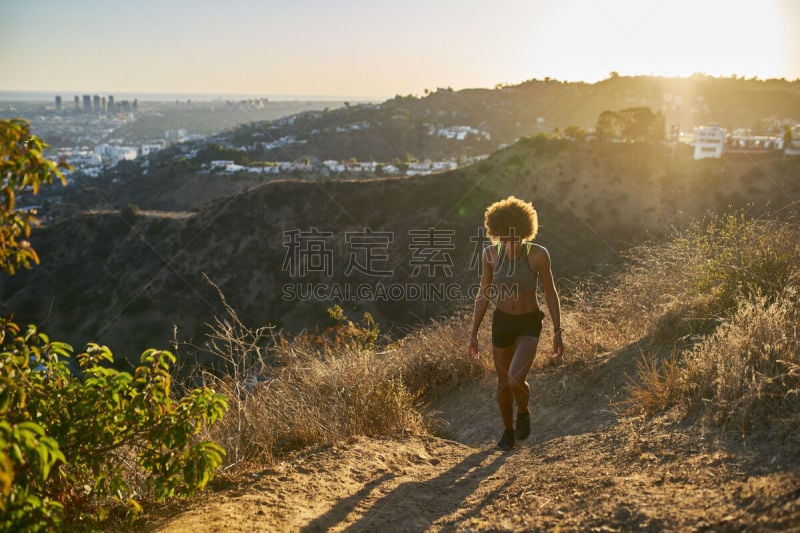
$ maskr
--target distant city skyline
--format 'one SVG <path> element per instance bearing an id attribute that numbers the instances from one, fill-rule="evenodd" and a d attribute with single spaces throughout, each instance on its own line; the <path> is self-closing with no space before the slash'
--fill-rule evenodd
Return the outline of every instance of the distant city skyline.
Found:
<path id="1" fill-rule="evenodd" d="M 331 95 L 309 94 L 254 94 L 232 93 L 208 93 L 154 92 L 139 91 L 135 92 L 51 90 L 0 90 L 0 101 L 30 101 L 53 102 L 55 97 L 61 96 L 65 105 L 76 96 L 81 98 L 85 95 L 98 95 L 105 98 L 110 95 L 123 100 L 133 100 L 163 102 L 178 100 L 183 102 L 189 100 L 195 101 L 233 100 L 231 101 L 258 99 L 266 99 L 274 101 L 290 101 L 294 100 L 303 101 L 377 101 L 381 98 L 372 98 L 359 95 Z"/>
<path id="2" fill-rule="evenodd" d="M 615 71 L 622 75 L 688 76 L 697 71 L 710 75 L 800 79 L 800 3 L 792 0 L 666 0 L 660 1 L 608 0 L 604 1 L 482 0 L 408 0 L 404 3 L 357 0 L 330 2 L 313 0 L 250 2 L 231 0 L 224 2 L 177 0 L 163 3 L 147 0 L 112 3 L 96 0 L 69 2 L 41 0 L 34 3 L 13 1 L 0 4 L 0 98 L 9 92 L 42 92 L 62 96 L 123 94 L 145 100 L 152 94 L 194 96 L 377 100 L 400 94 L 418 94 L 441 87 L 458 89 L 520 83 L 531 78 L 597 82 Z"/>

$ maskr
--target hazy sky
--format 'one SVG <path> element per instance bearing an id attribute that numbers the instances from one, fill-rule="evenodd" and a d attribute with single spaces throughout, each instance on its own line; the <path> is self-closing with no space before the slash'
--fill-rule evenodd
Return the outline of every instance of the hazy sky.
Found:
<path id="1" fill-rule="evenodd" d="M 393 0 L 270 0 L 258 1 L 228 0 L 0 0 L 0 90 L 37 90 L 73 92 L 152 92 L 389 97 L 443 87 L 492 87 L 498 83 L 517 83 L 533 78 L 598 81 L 614 70 L 624 75 L 643 74 L 686 76 L 696 72 L 718 75 L 800 78 L 800 0 Z"/>

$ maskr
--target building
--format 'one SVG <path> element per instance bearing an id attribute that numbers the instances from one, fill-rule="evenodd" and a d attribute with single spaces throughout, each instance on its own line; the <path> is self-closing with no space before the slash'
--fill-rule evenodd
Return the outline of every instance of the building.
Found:
<path id="1" fill-rule="evenodd" d="M 796 156 L 800 156 L 800 125 L 794 125 L 791 129 L 791 140 L 787 146 L 785 146 L 785 155 Z"/>
<path id="2" fill-rule="evenodd" d="M 89 95 L 83 95 L 82 100 L 83 98 L 83 111 L 88 113 L 91 109 L 91 96 Z"/>
<path id="3" fill-rule="evenodd" d="M 436 171 L 440 171 L 453 170 L 457 168 L 457 163 L 454 161 L 434 161 L 431 166 L 431 170 Z"/>
<path id="4" fill-rule="evenodd" d="M 144 144 L 140 146 L 139 152 L 139 156 L 147 156 L 160 150 L 164 147 L 162 143 L 150 143 L 148 144 Z"/>
<path id="5" fill-rule="evenodd" d="M 112 145 L 105 143 L 96 146 L 94 149 L 94 154 L 96 154 L 105 165 L 113 166 L 123 160 L 134 161 L 138 155 L 138 149 L 134 147 Z"/>
<path id="6" fill-rule="evenodd" d="M 181 142 L 188 138 L 188 129 L 179 129 L 177 130 L 165 130 L 164 138 L 170 140 L 175 140 Z"/>
<path id="7" fill-rule="evenodd" d="M 56 95 L 58 96 L 55 96 L 55 108 L 57 112 L 61 112 L 63 109 L 62 98 L 60 95 Z"/>
<path id="8" fill-rule="evenodd" d="M 109 95 L 107 99 L 107 110 L 110 112 L 114 112 L 116 111 L 115 106 L 114 96 L 113 95 Z"/>
<path id="9" fill-rule="evenodd" d="M 100 104 L 100 96 L 98 95 L 94 95 L 93 98 L 93 110 L 98 113 L 101 109 Z"/>
<path id="10" fill-rule="evenodd" d="M 784 140 L 782 136 L 775 136 L 753 135 L 750 129 L 739 128 L 734 130 L 733 134 L 727 140 L 725 151 L 728 153 L 766 153 L 774 151 L 781 151 L 784 147 Z"/>
<path id="11" fill-rule="evenodd" d="M 79 111 L 80 109 L 80 101 L 79 96 L 75 95 L 74 97 L 74 101 L 75 111 Z"/>
<path id="12" fill-rule="evenodd" d="M 694 129 L 694 159 L 711 158 L 720 158 L 724 151 L 727 134 L 727 130 L 719 125 L 714 124 L 707 126 L 699 126 Z"/>

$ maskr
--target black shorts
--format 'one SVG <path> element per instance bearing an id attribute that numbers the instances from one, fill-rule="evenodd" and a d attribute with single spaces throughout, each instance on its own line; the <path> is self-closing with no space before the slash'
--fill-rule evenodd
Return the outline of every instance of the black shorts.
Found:
<path id="1" fill-rule="evenodd" d="M 495 308 L 492 319 L 492 342 L 494 346 L 501 348 L 509 347 L 513 345 L 518 337 L 522 336 L 539 337 L 542 329 L 542 324 L 545 314 L 539 310 L 529 313 L 521 314 L 517 315 L 504 312 Z"/>

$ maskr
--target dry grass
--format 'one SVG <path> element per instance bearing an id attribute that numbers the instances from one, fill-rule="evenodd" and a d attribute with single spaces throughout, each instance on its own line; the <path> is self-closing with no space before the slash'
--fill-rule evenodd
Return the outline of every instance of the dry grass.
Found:
<path id="1" fill-rule="evenodd" d="M 653 414 L 663 409 L 665 405 L 674 405 L 680 401 L 683 390 L 681 383 L 681 368 L 677 357 L 674 353 L 671 357 L 665 360 L 661 360 L 653 354 L 643 354 L 637 364 L 637 375 L 646 387 L 634 383 L 627 388 L 629 396 L 621 405 L 635 407 L 632 411 L 636 411 L 648 414 Z"/>
<path id="2" fill-rule="evenodd" d="M 604 279 L 591 278 L 580 281 L 562 295 L 562 321 L 567 331 L 565 339 L 569 344 L 566 358 L 568 362 L 590 363 L 596 356 L 616 350 L 638 341 L 650 333 L 671 341 L 689 332 L 693 326 L 684 322 L 685 312 L 681 309 L 685 304 L 675 292 L 676 287 L 686 286 L 689 282 L 689 275 L 685 267 L 690 260 L 691 250 L 681 244 L 678 238 L 666 244 L 640 246 L 625 253 L 624 260 L 627 266 L 614 275 Z M 681 317 L 669 317 L 677 312 Z"/>
<path id="3" fill-rule="evenodd" d="M 800 395 L 800 305 L 796 288 L 790 287 L 776 298 L 758 297 L 751 300 L 741 300 L 735 314 L 704 341 L 685 353 L 681 379 L 677 386 L 683 394 L 682 401 L 691 402 L 688 407 L 706 409 L 717 424 L 732 423 L 746 429 L 759 421 L 766 422 L 775 417 L 782 418 L 788 414 L 797 420 Z"/>
<path id="4" fill-rule="evenodd" d="M 347 439 L 357 435 L 421 434 L 427 431 L 429 421 L 423 417 L 423 403 L 461 382 L 481 377 L 489 366 L 469 360 L 466 354 L 467 317 L 459 316 L 424 327 L 393 343 L 379 346 L 377 327 L 367 314 L 359 323 L 352 322 L 335 307 L 330 312 L 340 323 L 320 334 L 303 334 L 289 339 L 266 328 L 252 329 L 244 325 L 219 291 L 227 314 L 208 325 L 210 331 L 203 349 L 206 358 L 217 361 L 213 368 L 196 368 L 188 377 L 190 383 L 202 382 L 229 396 L 230 409 L 224 420 L 212 427 L 204 437 L 216 441 L 228 450 L 227 462 L 223 469 L 233 475 L 255 470 L 274 463 L 275 458 L 288 451 Z"/>
<path id="5" fill-rule="evenodd" d="M 472 321 L 472 314 L 461 314 L 449 319 L 436 321 L 422 328 L 415 330 L 395 344 L 395 354 L 402 371 L 403 378 L 409 388 L 422 394 L 424 399 L 431 399 L 446 393 L 459 384 L 484 377 L 488 372 L 492 371 L 489 318 L 484 319 L 480 338 L 482 342 L 480 347 L 481 355 L 480 361 L 474 361 L 467 356 L 467 348 Z"/>
<path id="6" fill-rule="evenodd" d="M 651 341 L 673 345 L 672 354 L 666 360 L 647 353 L 640 364 L 637 381 L 629 388 L 630 398 L 624 403 L 628 413 L 650 414 L 676 406 L 687 414 L 699 412 L 715 424 L 747 431 L 757 427 L 780 431 L 800 425 L 800 336 L 798 329 L 800 314 L 800 230 L 792 214 L 784 218 L 749 220 L 742 217 L 725 217 L 713 221 L 705 228 L 696 226 L 667 248 L 684 250 L 680 279 L 668 278 L 662 282 L 672 286 L 676 303 L 665 308 L 653 323 Z"/>
<path id="7" fill-rule="evenodd" d="M 780 218 L 747 219 L 742 214 L 713 217 L 703 225 L 699 223 L 682 232 L 676 232 L 668 242 L 635 247 L 624 254 L 625 267 L 616 274 L 607 278 L 582 280 L 573 287 L 564 298 L 566 324 L 569 328 L 571 347 L 578 359 L 591 360 L 594 355 L 614 350 L 646 337 L 658 344 L 685 346 L 710 333 L 736 309 L 741 298 L 750 299 L 759 294 L 776 295 L 786 287 L 797 274 L 800 254 L 800 234 L 796 205 L 794 211 L 786 210 Z"/>
<path id="8" fill-rule="evenodd" d="M 643 354 L 625 406 L 629 413 L 650 414 L 678 405 L 685 413 L 702 412 L 715 422 L 749 427 L 760 418 L 796 424 L 800 391 L 800 341 L 798 335 L 800 272 L 800 230 L 792 220 L 747 220 L 741 217 L 726 217 L 676 235 L 669 243 L 638 247 L 627 254 L 628 267 L 605 280 L 584 281 L 562 295 L 567 347 L 565 363 L 587 365 L 597 356 L 639 342 L 654 349 Z M 227 315 L 214 321 L 204 350 L 217 359 L 225 372 L 205 371 L 194 376 L 229 396 L 230 414 L 206 435 L 228 449 L 227 470 L 232 474 L 264 467 L 286 451 L 348 439 L 356 435 L 384 435 L 427 432 L 430 421 L 424 418 L 424 404 L 462 383 L 492 375 L 488 314 L 480 334 L 482 361 L 470 361 L 465 352 L 472 313 L 465 313 L 418 328 L 397 341 L 386 341 L 367 314 L 356 324 L 336 309 L 330 310 L 339 323 L 321 334 L 305 334 L 289 339 L 266 328 L 250 329 L 243 325 L 233 309 L 226 305 Z M 536 367 L 555 364 L 547 357 L 538 357 Z M 550 339 L 545 335 L 540 350 L 540 356 Z"/>
<path id="9" fill-rule="evenodd" d="M 789 428 L 800 425 L 800 335 L 800 310 L 796 288 L 790 287 L 777 298 L 758 297 L 751 300 L 741 299 L 736 312 L 699 343 L 684 349 L 673 351 L 670 357 L 662 360 L 651 354 L 644 355 L 638 365 L 638 381 L 629 387 L 630 397 L 623 403 L 629 413 L 653 414 L 671 407 L 678 407 L 686 414 L 700 412 L 716 425 L 737 427 L 746 432 L 759 425 L 766 427 L 775 424 Z"/>

